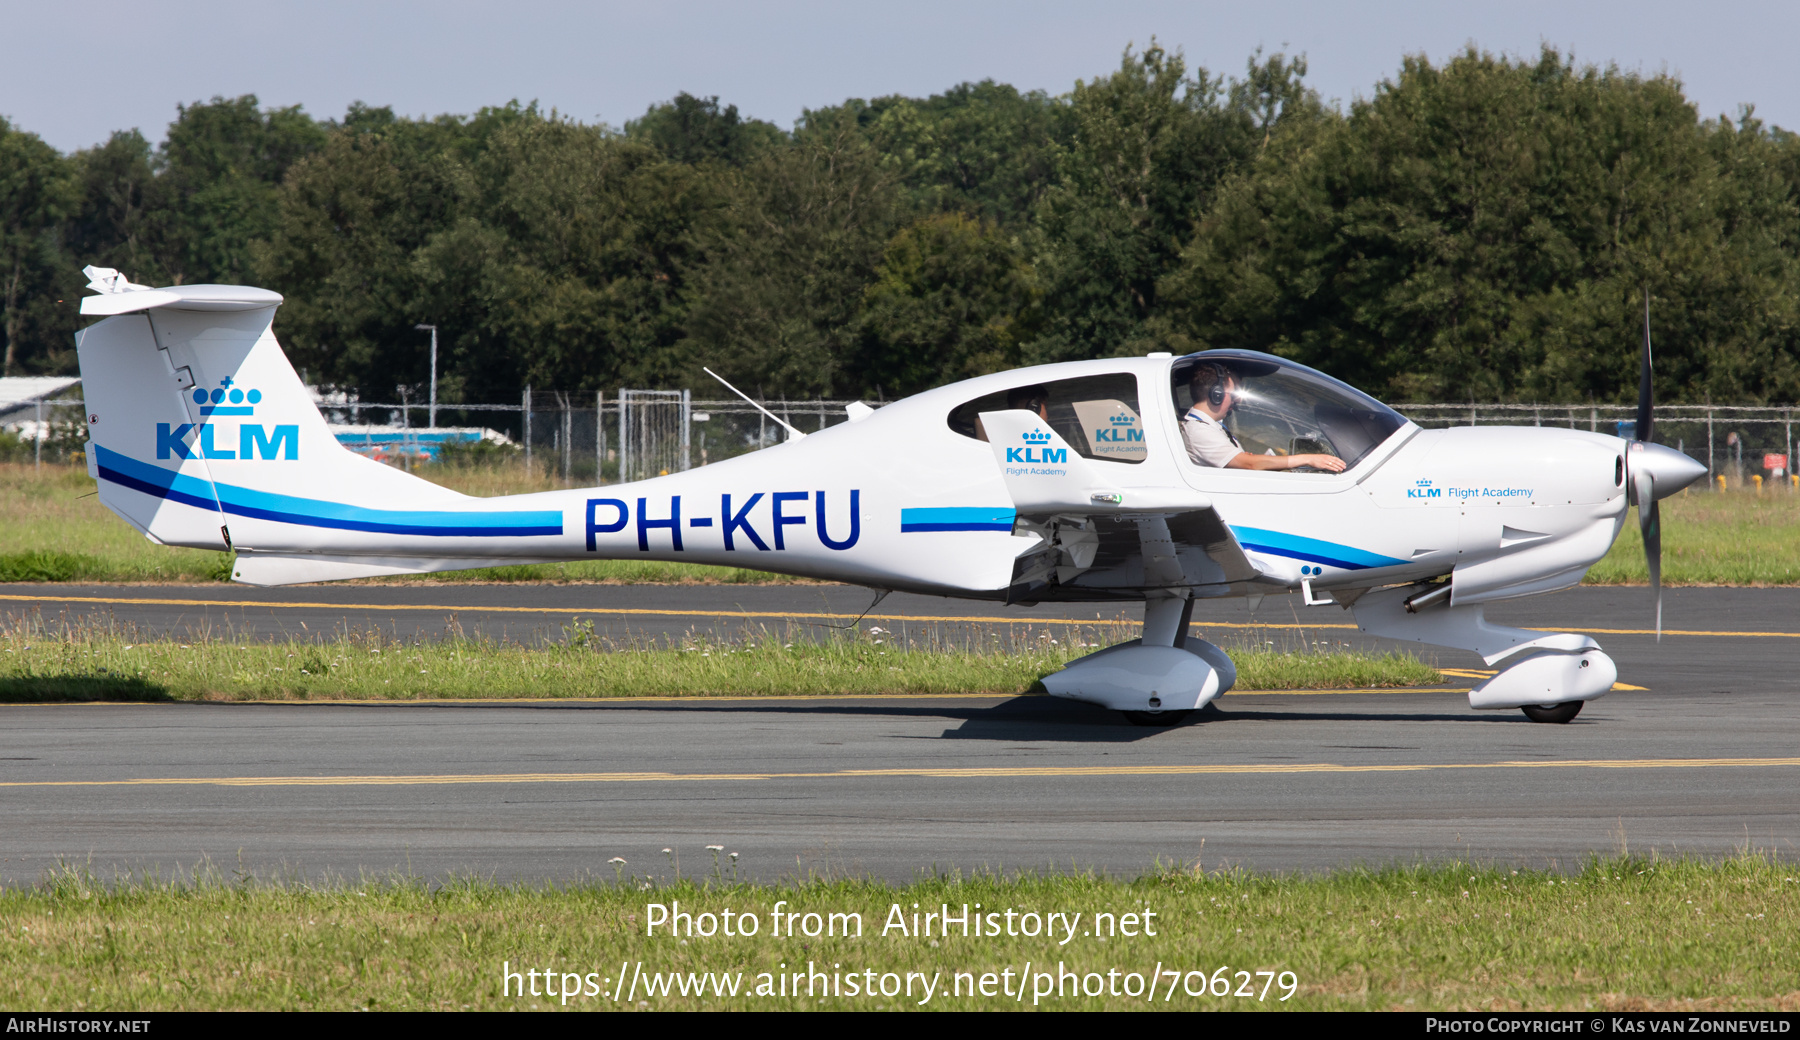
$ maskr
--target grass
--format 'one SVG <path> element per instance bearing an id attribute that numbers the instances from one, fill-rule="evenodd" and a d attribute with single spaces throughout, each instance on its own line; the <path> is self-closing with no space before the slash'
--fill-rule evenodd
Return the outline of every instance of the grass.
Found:
<path id="1" fill-rule="evenodd" d="M 899 885 L 817 877 L 772 885 L 737 883 L 724 846 L 701 852 L 700 875 L 673 880 L 669 863 L 602 863 L 609 850 L 596 848 L 595 878 L 562 886 L 501 885 L 471 878 L 435 885 L 410 877 L 317 884 L 198 870 L 176 878 L 103 881 L 76 869 L 52 873 L 37 885 L 0 891 L 0 1006 L 35 1009 L 563 1010 L 561 997 L 532 996 L 524 971 L 551 972 L 555 990 L 582 990 L 590 973 L 601 995 L 570 998 L 566 1009 L 1026 1009 L 1067 970 L 1101 994 L 1039 997 L 1040 1009 L 1525 1010 L 1735 1010 L 1800 1008 L 1800 888 L 1793 866 L 1748 852 L 1719 863 L 1624 856 L 1590 860 L 1573 872 L 1439 865 L 1286 877 L 1176 865 L 1128 882 L 1093 876 L 946 874 Z M 911 930 L 913 903 L 924 912 L 947 905 L 1017 913 L 1082 915 L 1070 941 L 1020 935 L 927 937 L 882 930 L 897 907 Z M 839 978 L 919 974 L 912 996 L 757 996 L 757 987 L 810 964 Z M 752 915 L 755 936 L 646 935 L 652 906 L 679 902 L 682 913 Z M 782 899 L 785 913 L 860 914 L 862 937 L 828 936 L 773 936 L 770 916 Z M 1093 915 L 1153 912 L 1156 935 L 1092 937 Z M 739 985 L 739 996 L 680 994 L 689 972 Z M 1192 996 L 1222 968 L 1221 987 L 1257 996 Z M 1124 995 L 1161 967 L 1156 1000 Z M 519 972 L 527 995 L 503 994 L 503 964 Z M 618 1003 L 606 995 L 623 972 L 638 987 Z M 1024 1000 L 1002 996 L 1031 963 Z M 983 974 L 992 972 L 994 996 L 970 995 Z M 922 1006 L 923 978 L 937 979 L 933 998 Z M 652 994 L 638 970 L 671 990 Z"/>
<path id="2" fill-rule="evenodd" d="M 1029 626 L 985 627 L 947 639 L 937 627 L 824 636 L 807 629 L 753 632 L 742 640 L 616 641 L 594 636 L 592 622 L 573 618 L 560 637 L 531 645 L 450 638 L 414 643 L 397 642 L 372 629 L 316 641 L 265 642 L 201 635 L 185 641 L 135 639 L 130 633 L 82 622 L 46 625 L 32 617 L 0 620 L 0 703 L 84 700 L 222 700 L 606 698 L 661 696 L 800 696 L 898 694 L 1019 694 L 1072 658 L 1131 636 L 1124 625 L 1033 633 Z M 1376 655 L 1307 646 L 1285 648 L 1267 642 L 1230 647 L 1244 689 L 1410 687 L 1443 681 L 1436 669 L 1405 653 Z"/>
<path id="3" fill-rule="evenodd" d="M 227 554 L 153 545 L 101 506 L 84 468 L 0 462 L 0 582 L 209 582 L 229 580 L 230 560 Z M 1663 501 L 1665 584 L 1800 585 L 1800 494 L 1774 487 L 1767 491 L 1686 492 Z M 688 583 L 750 583 L 807 581 L 753 570 L 645 561 L 581 561 L 562 564 L 535 564 L 366 581 Z M 418 468 L 417 474 L 470 495 L 487 496 L 549 490 L 561 485 L 546 476 L 531 476 L 518 467 L 438 465 Z M 1587 575 L 1588 584 L 1640 584 L 1649 581 L 1634 512 L 1613 548 Z"/>
<path id="4" fill-rule="evenodd" d="M 39 471 L 28 464 L 0 462 L 0 581 L 210 582 L 229 579 L 227 554 L 160 546 L 149 541 L 99 503 L 94 483 L 83 468 L 46 465 Z"/>
<path id="5" fill-rule="evenodd" d="M 1749 585 L 1789 585 L 1800 583 L 1800 495 L 1791 490 L 1772 489 L 1759 493 L 1740 489 L 1721 493 L 1687 491 L 1662 501 L 1660 511 L 1663 527 L 1663 580 L 1666 584 Z M 1637 515 L 1634 509 L 1610 552 L 1588 572 L 1588 584 L 1645 584 L 1649 580 Z"/>

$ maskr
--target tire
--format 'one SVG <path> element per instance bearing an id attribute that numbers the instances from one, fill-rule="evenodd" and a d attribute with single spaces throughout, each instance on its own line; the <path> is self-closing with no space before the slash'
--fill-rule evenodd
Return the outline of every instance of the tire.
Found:
<path id="1" fill-rule="evenodd" d="M 1138 726 L 1163 728 L 1175 726 L 1184 721 L 1192 712 L 1188 710 L 1170 710 L 1166 711 L 1127 711 L 1121 712 L 1131 724 Z"/>
<path id="2" fill-rule="evenodd" d="M 1521 710 L 1533 723 L 1566 724 L 1577 716 L 1585 702 L 1581 701 L 1572 701 L 1558 704 L 1535 706 L 1523 706 Z"/>

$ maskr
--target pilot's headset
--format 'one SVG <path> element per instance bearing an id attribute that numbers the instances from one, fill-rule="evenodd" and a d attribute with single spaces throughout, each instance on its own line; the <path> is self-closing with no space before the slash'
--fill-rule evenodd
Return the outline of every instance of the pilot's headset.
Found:
<path id="1" fill-rule="evenodd" d="M 1214 362 L 1204 362 L 1196 367 L 1190 377 L 1190 393 L 1196 403 L 1203 398 L 1216 409 L 1224 403 L 1227 392 L 1227 384 L 1233 374 L 1224 366 Z"/>

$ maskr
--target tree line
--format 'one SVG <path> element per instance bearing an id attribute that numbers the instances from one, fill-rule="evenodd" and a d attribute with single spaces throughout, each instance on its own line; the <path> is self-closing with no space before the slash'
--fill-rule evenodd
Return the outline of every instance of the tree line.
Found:
<path id="1" fill-rule="evenodd" d="M 1634 397 L 1645 294 L 1649 293 L 1661 399 L 1790 403 L 1800 396 L 1800 139 L 1753 117 L 1702 119 L 1674 79 L 1580 65 L 1550 47 L 1527 59 L 1468 51 L 1440 65 L 1411 57 L 1367 98 L 1331 107 L 1306 85 L 1304 59 L 1255 54 L 1240 75 L 1215 75 L 1154 44 L 1058 97 L 983 80 L 925 98 L 890 96 L 807 110 L 790 131 L 746 117 L 718 99 L 681 95 L 617 129 L 518 104 L 418 120 L 359 103 L 335 121 L 241 97 L 183 106 L 158 145 L 131 129 L 69 156 L 0 119 L 0 266 L 7 374 L 72 372 L 83 264 L 117 267 L 144 284 L 253 283 L 285 294 L 278 331 L 308 378 L 382 399 L 425 380 L 428 340 L 415 323 L 439 325 L 441 400 L 509 400 L 525 385 L 570 391 L 702 384 L 702 364 L 766 395 L 894 398 L 952 380 L 1031 363 L 1219 347 L 1266 349 L 1327 370 L 1380 396 L 1407 401 L 1618 401 Z"/>

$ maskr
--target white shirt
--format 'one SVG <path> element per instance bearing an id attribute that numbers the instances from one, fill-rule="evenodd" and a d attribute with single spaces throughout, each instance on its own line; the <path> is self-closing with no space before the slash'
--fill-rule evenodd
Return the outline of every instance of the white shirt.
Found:
<path id="1" fill-rule="evenodd" d="M 1185 416 L 1181 425 L 1183 438 L 1190 458 L 1196 463 L 1217 468 L 1223 468 L 1242 451 L 1237 441 L 1219 422 L 1196 408 L 1191 408 Z"/>

